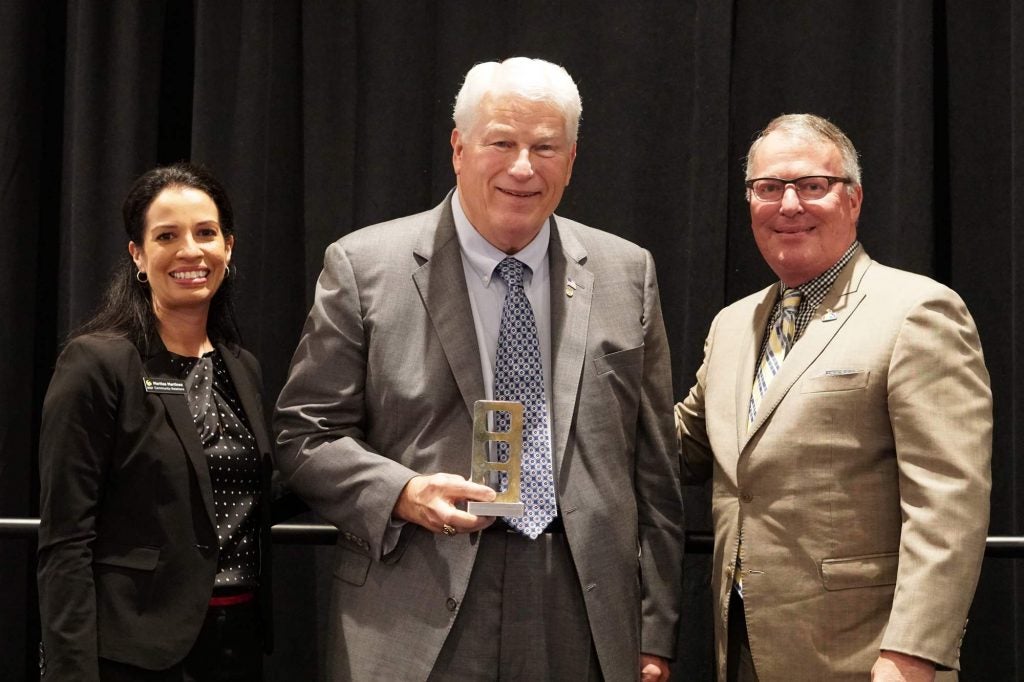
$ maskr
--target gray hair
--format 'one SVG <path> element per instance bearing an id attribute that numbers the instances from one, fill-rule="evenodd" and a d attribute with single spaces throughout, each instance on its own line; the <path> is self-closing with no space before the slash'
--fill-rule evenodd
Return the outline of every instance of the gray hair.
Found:
<path id="1" fill-rule="evenodd" d="M 861 185 L 861 169 L 856 148 L 844 132 L 829 120 L 813 114 L 783 114 L 772 120 L 756 137 L 749 149 L 745 165 L 745 179 L 750 181 L 753 160 L 757 149 L 764 138 L 770 133 L 779 131 L 809 142 L 825 142 L 833 144 L 840 153 L 844 175 L 850 179 L 847 188 L 848 192 L 852 192 L 853 188 Z"/>
<path id="2" fill-rule="evenodd" d="M 544 60 L 521 57 L 513 57 L 500 62 L 486 62 L 475 65 L 467 74 L 455 101 L 453 116 L 456 128 L 464 135 L 468 133 L 476 122 L 482 102 L 486 99 L 498 99 L 509 98 L 549 104 L 562 114 L 570 143 L 576 143 L 582 106 L 577 86 L 563 67 Z"/>

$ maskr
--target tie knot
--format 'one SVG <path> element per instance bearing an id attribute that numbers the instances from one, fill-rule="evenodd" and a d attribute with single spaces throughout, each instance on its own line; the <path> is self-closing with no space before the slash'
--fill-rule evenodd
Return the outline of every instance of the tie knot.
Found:
<path id="1" fill-rule="evenodd" d="M 523 274 L 524 264 L 520 261 L 511 257 L 507 257 L 499 263 L 496 268 L 498 274 L 506 283 L 510 288 L 515 287 L 521 287 L 523 284 Z"/>
<path id="2" fill-rule="evenodd" d="M 799 308 L 803 294 L 799 289 L 793 288 L 791 289 L 786 289 L 783 294 L 781 307 L 784 312 L 790 310 L 795 311 Z"/>

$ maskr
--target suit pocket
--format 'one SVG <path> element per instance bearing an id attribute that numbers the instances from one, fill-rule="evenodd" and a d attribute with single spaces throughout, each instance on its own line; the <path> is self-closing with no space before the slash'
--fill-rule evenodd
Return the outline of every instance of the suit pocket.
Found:
<path id="1" fill-rule="evenodd" d="M 633 348 L 612 352 L 599 357 L 594 358 L 593 363 L 598 376 L 611 372 L 624 370 L 642 365 L 644 354 L 644 345 L 643 344 Z"/>
<path id="2" fill-rule="evenodd" d="M 383 556 L 381 560 L 382 564 L 395 564 L 401 559 L 413 536 L 420 527 L 412 523 L 406 523 L 404 527 L 401 529 L 399 539 L 392 551 Z"/>
<path id="3" fill-rule="evenodd" d="M 824 374 L 806 379 L 801 386 L 800 393 L 808 393 L 847 391 L 861 389 L 867 386 L 870 374 L 869 370 L 831 370 Z"/>
<path id="4" fill-rule="evenodd" d="M 151 571 L 155 569 L 159 561 L 160 553 L 160 548 L 152 546 L 134 546 L 108 542 L 98 542 L 94 548 L 93 559 L 94 563 L 100 565 Z"/>
<path id="5" fill-rule="evenodd" d="M 364 585 L 367 577 L 371 560 L 368 556 L 353 551 L 342 545 L 338 545 L 336 554 L 337 560 L 337 565 L 334 572 L 336 578 L 356 586 Z"/>
<path id="6" fill-rule="evenodd" d="M 822 583 L 826 590 L 833 591 L 856 588 L 890 585 L 896 584 L 898 564 L 898 552 L 851 557 L 823 559 L 820 566 Z"/>
<path id="7" fill-rule="evenodd" d="M 93 573 L 99 617 L 101 621 L 120 622 L 131 613 L 139 614 L 145 612 L 151 600 L 154 585 L 158 582 L 158 568 L 161 549 L 153 546 L 135 546 L 110 542 L 97 541 L 93 551 Z"/>

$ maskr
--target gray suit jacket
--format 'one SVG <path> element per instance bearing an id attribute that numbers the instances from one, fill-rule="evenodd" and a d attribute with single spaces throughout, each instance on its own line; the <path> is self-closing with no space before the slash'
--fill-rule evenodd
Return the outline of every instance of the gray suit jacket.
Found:
<path id="1" fill-rule="evenodd" d="M 415 474 L 445 472 L 469 476 L 473 403 L 485 397 L 478 348 L 449 197 L 433 210 L 354 232 L 329 246 L 313 304 L 275 415 L 281 467 L 290 485 L 315 511 L 339 527 L 331 639 L 332 679 L 426 679 L 453 622 L 473 567 L 480 534 L 439 537 L 414 524 L 405 525 L 396 549 L 386 554 L 382 547 L 395 502 L 407 481 Z M 678 457 L 673 446 L 670 362 L 651 254 L 624 240 L 563 218 L 553 217 L 549 251 L 551 287 L 553 456 L 560 508 L 605 679 L 636 678 L 640 651 L 669 657 L 674 653 L 680 596 L 682 539 Z M 568 278 L 578 285 L 572 297 L 565 295 Z"/>
<path id="2" fill-rule="evenodd" d="M 712 477 L 715 548 L 713 574 L 719 679 L 724 680 L 729 594 L 742 532 L 744 605 L 752 654 L 760 680 L 865 680 L 881 648 L 919 656 L 950 668 L 959 667 L 959 647 L 981 565 L 989 514 L 992 408 L 988 377 L 975 325 L 959 296 L 930 279 L 877 264 L 860 250 L 841 273 L 762 399 L 756 421 L 747 429 L 747 408 L 762 337 L 778 294 L 777 284 L 723 309 L 712 323 L 696 385 L 675 409 L 687 476 L 697 481 Z"/>

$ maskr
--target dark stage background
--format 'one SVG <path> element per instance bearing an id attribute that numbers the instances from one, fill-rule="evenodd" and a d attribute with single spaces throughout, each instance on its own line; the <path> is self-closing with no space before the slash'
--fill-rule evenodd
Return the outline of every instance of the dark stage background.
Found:
<path id="1" fill-rule="evenodd" d="M 753 133 L 777 113 L 811 111 L 828 116 L 848 132 L 863 154 L 865 200 L 860 235 L 870 255 L 887 264 L 933 276 L 959 290 L 978 320 L 996 396 L 992 535 L 1024 535 L 1024 428 L 1024 200 L 1024 10 L 1020 3 L 906 0 L 597 2 L 592 1 L 359 2 L 68 0 L 1 0 L 0 10 L 0 347 L 0 518 L 37 516 L 36 434 L 39 409 L 62 337 L 92 310 L 113 263 L 127 247 L 118 209 L 132 178 L 154 164 L 189 158 L 209 164 L 228 185 L 237 213 L 241 319 L 247 345 L 264 363 L 267 395 L 277 396 L 329 242 L 356 227 L 432 207 L 454 183 L 450 162 L 450 106 L 463 74 L 475 62 L 523 54 L 564 64 L 578 82 L 585 105 L 578 161 L 560 213 L 625 236 L 654 251 L 673 354 L 675 391 L 681 397 L 693 381 L 708 324 L 718 308 L 772 280 L 753 245 L 743 198 L 741 160 Z M 276 558 L 278 647 L 268 664 L 272 680 L 316 680 L 321 668 L 332 549 L 281 546 Z M 963 650 L 964 680 L 1024 680 L 1024 566 L 1018 559 L 987 559 Z M 15 680 L 34 676 L 37 623 L 32 542 L 4 539 L 0 548 L 0 679 Z M 710 680 L 711 637 L 708 557 L 687 557 L 685 617 L 675 680 Z M 689 528 L 710 529 L 705 491 L 687 492 Z"/>

